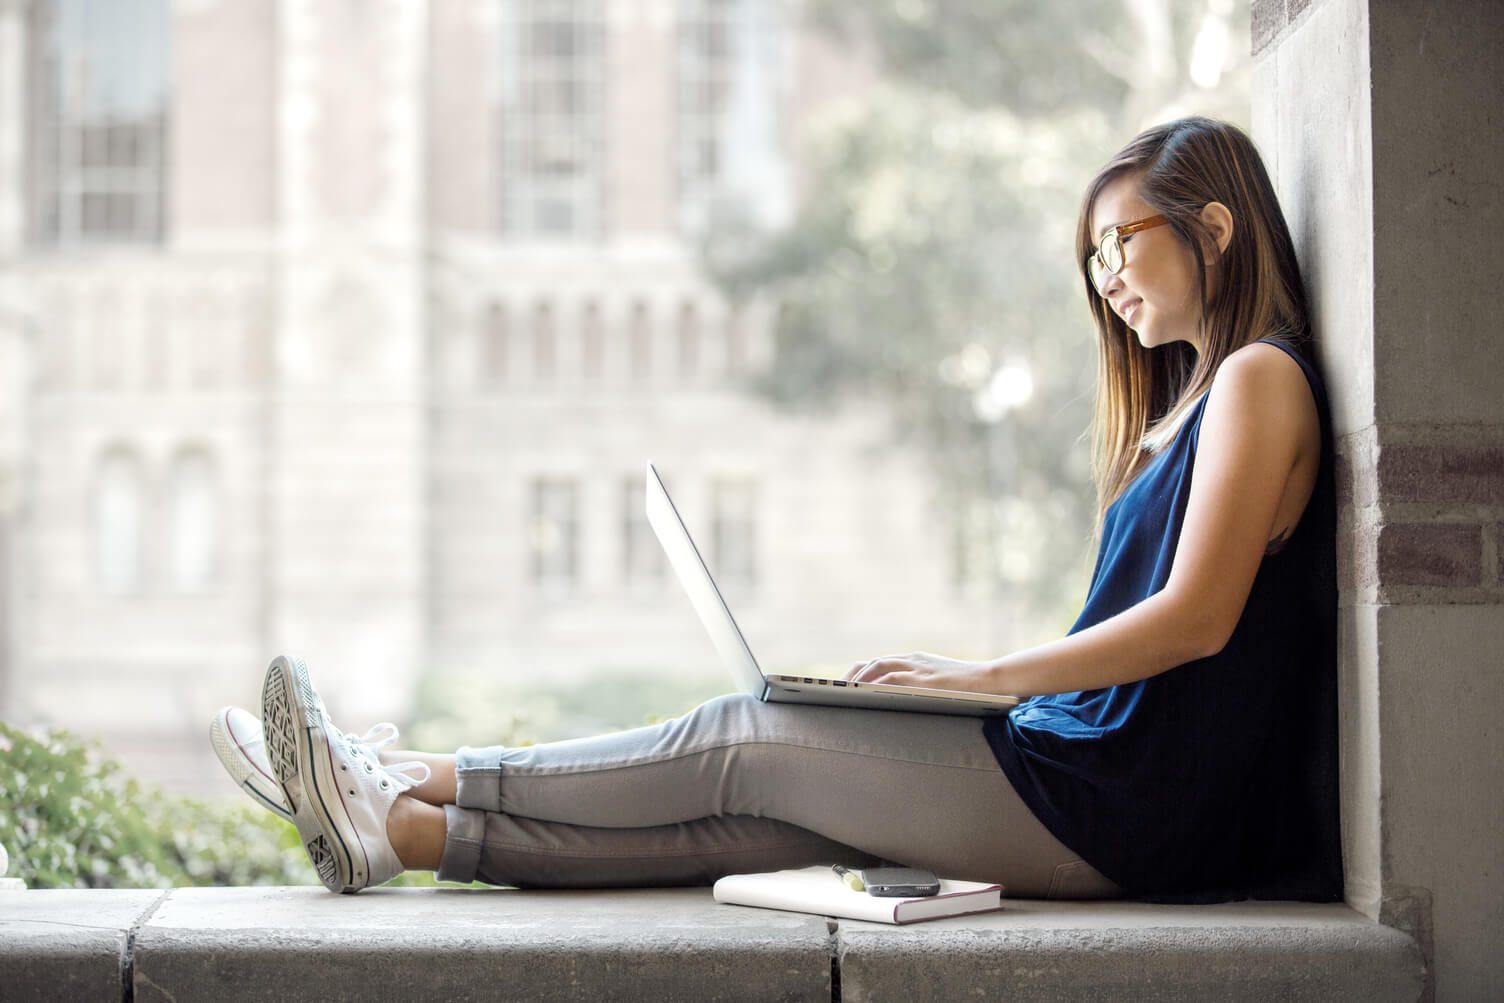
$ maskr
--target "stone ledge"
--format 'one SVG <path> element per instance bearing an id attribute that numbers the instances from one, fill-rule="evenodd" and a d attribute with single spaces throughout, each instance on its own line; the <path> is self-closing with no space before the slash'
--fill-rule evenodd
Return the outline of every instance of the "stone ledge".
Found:
<path id="1" fill-rule="evenodd" d="M 1014 900 L 1003 912 L 921 927 L 841 922 L 838 951 L 844 1000 L 958 1000 L 973 996 L 978 986 L 992 987 L 1008 1001 L 1107 1000 L 1316 1000 L 1360 1003 L 1414 1003 L 1422 994 L 1424 965 L 1419 947 L 1408 935 L 1372 922 L 1345 905 L 1269 902 L 1251 902 L 1206 906 L 1170 906 L 1125 902 L 1075 903 Z"/>
<path id="2" fill-rule="evenodd" d="M 130 931 L 165 895 L 152 890 L 26 890 L 6 892 L 0 899 L 0 982 L 6 998 L 87 1001 L 124 999 Z"/>
<path id="3" fill-rule="evenodd" d="M 714 904 L 707 888 L 589 892 L 520 892 L 462 889 L 377 889 L 354 896 L 334 896 L 317 887 L 181 889 L 166 891 L 28 891 L 0 896 L 0 983 L 10 998 L 88 1000 L 471 998 L 651 1000 L 948 1000 L 977 996 L 1025 1000 L 1089 999 L 1403 1001 L 1419 999 L 1424 974 L 1420 951 L 1411 939 L 1343 907 L 1267 902 L 1198 907 L 1010 900 L 1004 912 L 899 928 Z"/>

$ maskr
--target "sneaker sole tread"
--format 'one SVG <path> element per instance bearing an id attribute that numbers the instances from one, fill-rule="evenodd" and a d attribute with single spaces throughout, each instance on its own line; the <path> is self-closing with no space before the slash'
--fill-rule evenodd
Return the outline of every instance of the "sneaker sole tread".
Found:
<path id="1" fill-rule="evenodd" d="M 306 665 L 298 658 L 277 658 L 269 667 L 263 692 L 263 729 L 268 760 L 292 812 L 292 821 L 323 884 L 333 892 L 352 893 L 365 885 L 364 852 L 353 826 L 345 818 L 329 756 L 322 705 L 312 687 Z"/>

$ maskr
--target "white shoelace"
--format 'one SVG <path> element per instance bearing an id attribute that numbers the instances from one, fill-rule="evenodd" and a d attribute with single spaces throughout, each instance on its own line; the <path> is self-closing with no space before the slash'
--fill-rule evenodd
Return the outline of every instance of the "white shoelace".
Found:
<path id="1" fill-rule="evenodd" d="M 397 726 L 391 722 L 379 722 L 371 727 L 363 736 L 355 740 L 357 744 L 367 747 L 372 758 L 376 758 L 379 750 L 392 745 L 397 741 L 399 732 Z"/>
<path id="2" fill-rule="evenodd" d="M 354 755 L 366 763 L 368 772 L 380 771 L 384 776 L 380 786 L 385 787 L 389 781 L 404 791 L 425 783 L 431 776 L 431 769 L 427 764 L 417 761 L 408 761 L 384 766 L 379 759 L 379 751 L 395 743 L 398 736 L 398 728 L 391 722 L 380 722 L 373 726 L 360 738 L 340 732 L 325 714 L 325 723 L 327 728 L 336 732 Z"/>

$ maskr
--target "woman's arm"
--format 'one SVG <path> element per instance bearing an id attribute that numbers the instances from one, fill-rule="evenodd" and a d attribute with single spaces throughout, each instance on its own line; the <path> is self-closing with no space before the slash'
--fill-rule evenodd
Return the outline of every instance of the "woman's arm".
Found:
<path id="1" fill-rule="evenodd" d="M 1026 696 L 1097 688 L 1140 680 L 1222 649 L 1239 620 L 1260 563 L 1271 542 L 1292 530 L 1311 493 L 1320 456 L 1319 418 L 1309 386 L 1298 364 L 1277 347 L 1251 344 L 1230 356 L 1217 374 L 1203 416 L 1187 510 L 1170 575 L 1163 590 L 1115 616 L 1072 635 L 990 661 L 966 662 L 923 653 L 886 657 L 853 667 L 847 679 Z"/>

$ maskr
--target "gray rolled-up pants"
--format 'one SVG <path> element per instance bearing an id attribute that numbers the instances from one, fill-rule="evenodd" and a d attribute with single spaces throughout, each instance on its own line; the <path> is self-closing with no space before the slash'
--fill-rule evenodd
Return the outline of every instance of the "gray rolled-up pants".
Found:
<path id="1" fill-rule="evenodd" d="M 461 748 L 457 755 L 458 804 L 446 806 L 447 835 L 439 875 L 444 880 L 555 888 L 705 884 L 720 876 L 836 862 L 865 866 L 881 859 L 929 869 L 943 876 L 1002 883 L 1011 896 L 1097 899 L 1117 895 L 1117 887 L 1057 840 L 1033 815 L 1001 771 L 976 718 L 765 703 L 743 695 L 718 698 L 664 724 L 596 737 L 525 747 Z"/>

